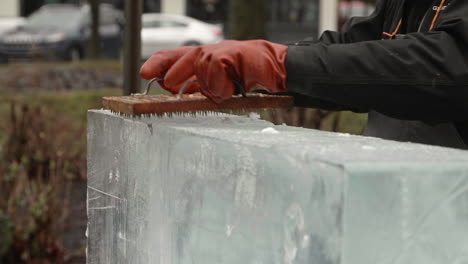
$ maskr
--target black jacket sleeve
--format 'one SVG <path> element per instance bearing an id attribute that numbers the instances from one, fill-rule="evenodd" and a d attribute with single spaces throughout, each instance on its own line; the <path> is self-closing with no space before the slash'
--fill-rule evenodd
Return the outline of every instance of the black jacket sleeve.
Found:
<path id="1" fill-rule="evenodd" d="M 326 37 L 325 41 L 289 47 L 286 62 L 288 77 L 288 89 L 291 93 L 338 106 L 337 109 L 364 111 L 374 110 L 395 118 L 410 120 L 420 120 L 430 122 L 456 122 L 468 120 L 468 16 L 468 2 L 464 0 L 452 0 L 450 5 L 443 11 L 435 29 L 428 33 L 413 33 L 397 40 L 369 40 L 375 38 L 382 21 L 382 7 L 367 20 L 357 22 L 344 33 L 331 33 L 332 37 Z M 356 39 L 364 41 L 356 42 Z"/>
<path id="2" fill-rule="evenodd" d="M 383 30 L 384 14 L 384 1 L 378 1 L 375 11 L 371 15 L 367 17 L 354 17 L 348 20 L 342 28 L 341 32 L 329 31 L 325 31 L 320 37 L 317 41 L 313 41 L 309 42 L 310 44 L 314 43 L 331 44 L 338 44 L 355 43 L 365 41 L 376 40 L 381 38 Z"/>

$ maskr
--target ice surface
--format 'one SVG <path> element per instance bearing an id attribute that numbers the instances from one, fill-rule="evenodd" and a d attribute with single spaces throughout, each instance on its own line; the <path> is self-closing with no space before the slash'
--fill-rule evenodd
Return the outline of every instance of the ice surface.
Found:
<path id="1" fill-rule="evenodd" d="M 276 134 L 280 133 L 274 128 L 272 127 L 268 127 L 261 130 L 263 131 L 260 132 L 267 134 Z"/>
<path id="2" fill-rule="evenodd" d="M 111 263 L 213 264 L 266 263 L 368 264 L 385 263 L 412 264 L 443 263 L 468 264 L 468 152 L 438 147 L 401 143 L 369 138 L 274 125 L 265 121 L 227 115 L 192 118 L 137 118 L 121 117 L 106 111 L 90 111 L 88 134 L 88 264 Z"/>

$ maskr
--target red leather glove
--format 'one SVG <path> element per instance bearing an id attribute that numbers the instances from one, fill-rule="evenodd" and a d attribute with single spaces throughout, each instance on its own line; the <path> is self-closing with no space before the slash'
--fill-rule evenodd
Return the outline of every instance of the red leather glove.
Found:
<path id="1" fill-rule="evenodd" d="M 176 93 L 183 84 L 194 76 L 198 79 L 201 92 L 215 102 L 219 103 L 231 97 L 236 91 L 233 80 L 239 82 L 247 92 L 261 88 L 273 93 L 283 92 L 287 91 L 285 62 L 287 50 L 287 46 L 276 44 L 262 40 L 254 40 L 250 41 L 225 41 L 217 44 L 195 47 L 184 47 L 169 51 L 162 51 L 155 54 L 144 64 L 141 70 L 141 76 L 147 79 L 159 76 L 164 76 L 164 88 Z M 196 84 L 190 89 L 197 89 Z"/>
<path id="2" fill-rule="evenodd" d="M 162 50 L 152 55 L 143 65 L 140 71 L 140 76 L 145 79 L 149 80 L 158 77 L 164 77 L 167 72 L 172 65 L 179 59 L 184 55 L 194 48 L 193 46 L 188 46 L 170 50 Z M 194 75 L 182 81 L 180 85 L 170 86 L 166 85 L 164 81 L 158 81 L 162 88 L 170 92 L 175 94 L 179 92 L 180 89 L 186 82 L 197 79 Z M 191 93 L 200 92 L 199 83 L 192 83 L 186 88 L 185 93 Z"/>

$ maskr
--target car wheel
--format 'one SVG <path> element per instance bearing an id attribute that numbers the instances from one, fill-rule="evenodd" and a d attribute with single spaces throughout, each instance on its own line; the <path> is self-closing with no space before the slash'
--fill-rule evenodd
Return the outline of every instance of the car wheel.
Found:
<path id="1" fill-rule="evenodd" d="M 201 44 L 200 42 L 194 41 L 189 41 L 185 43 L 184 42 L 183 46 L 200 46 Z"/>

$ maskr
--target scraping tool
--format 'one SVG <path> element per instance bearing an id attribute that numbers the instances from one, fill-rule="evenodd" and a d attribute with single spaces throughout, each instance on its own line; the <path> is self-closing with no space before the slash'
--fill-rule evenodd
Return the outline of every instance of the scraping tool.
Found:
<path id="1" fill-rule="evenodd" d="M 134 116 L 150 115 L 165 116 L 170 116 L 173 114 L 190 114 L 194 115 L 220 111 L 230 111 L 234 112 L 238 111 L 267 109 L 292 107 L 294 103 L 293 97 L 289 96 L 268 95 L 259 93 L 247 93 L 241 92 L 241 95 L 235 95 L 220 104 L 215 103 L 208 98 L 201 94 L 184 94 L 185 89 L 191 82 L 186 83 L 181 89 L 178 95 L 148 95 L 150 87 L 153 82 L 162 79 L 156 78 L 149 82 L 144 94 L 137 94 L 129 96 L 118 96 L 104 97 L 102 101 L 104 108 L 122 114 Z"/>

